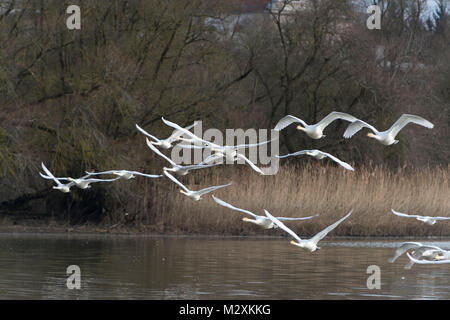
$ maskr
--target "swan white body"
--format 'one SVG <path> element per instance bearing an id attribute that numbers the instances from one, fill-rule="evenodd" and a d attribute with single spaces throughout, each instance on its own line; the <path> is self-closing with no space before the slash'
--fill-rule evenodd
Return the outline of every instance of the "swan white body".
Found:
<path id="1" fill-rule="evenodd" d="M 291 241 L 290 243 L 311 252 L 313 252 L 321 248 L 317 246 L 317 245 L 320 240 L 324 238 L 327 234 L 335 228 L 342 222 L 352 214 L 353 210 L 352 210 L 345 216 L 326 228 L 321 231 L 311 238 L 307 240 L 303 240 L 294 232 L 286 226 L 280 221 L 276 218 L 271 215 L 267 210 L 264 210 L 267 217 L 268 217 L 277 225 L 282 229 L 292 236 L 296 241 Z"/>
<path id="2" fill-rule="evenodd" d="M 401 217 L 414 218 L 425 223 L 430 225 L 434 225 L 437 221 L 442 220 L 450 220 L 450 217 L 434 217 L 428 216 L 414 215 L 410 215 L 403 213 L 398 212 L 392 209 L 391 210 L 393 214 Z"/>
<path id="3" fill-rule="evenodd" d="M 170 149 L 173 145 L 173 143 L 180 141 L 180 137 L 184 134 L 182 131 L 178 130 L 173 131 L 173 133 L 168 138 L 164 139 L 159 139 L 150 134 L 136 124 L 136 128 L 142 133 L 152 139 L 151 144 L 158 146 L 164 149 Z M 195 123 L 183 129 L 188 130 L 189 130 L 197 124 Z"/>
<path id="4" fill-rule="evenodd" d="M 319 139 L 325 137 L 323 133 L 324 129 L 332 122 L 339 119 L 351 122 L 358 120 L 357 118 L 349 114 L 341 112 L 331 112 L 319 122 L 313 125 L 309 125 L 301 119 L 291 115 L 287 115 L 280 120 L 275 126 L 274 130 L 279 131 L 285 128 L 293 123 L 301 123 L 297 127 L 298 130 L 303 131 L 310 137 L 314 139 Z"/>
<path id="5" fill-rule="evenodd" d="M 147 174 L 135 171 L 121 170 L 108 170 L 110 171 L 95 172 L 91 172 L 85 171 L 90 175 L 103 175 L 110 174 L 115 175 L 119 178 L 121 179 L 128 180 L 133 178 L 137 175 L 142 176 L 149 178 L 158 178 L 163 176 L 161 175 L 155 175 Z"/>
<path id="6" fill-rule="evenodd" d="M 354 172 L 354 168 L 352 167 L 347 163 L 328 153 L 326 153 L 316 149 L 312 150 L 304 150 L 300 151 L 290 154 L 282 156 L 276 156 L 279 158 L 284 158 L 292 156 L 302 155 L 306 155 L 311 156 L 318 160 L 320 160 L 327 157 L 346 169 Z"/>
<path id="7" fill-rule="evenodd" d="M 250 219 L 245 217 L 241 220 L 251 223 L 261 226 L 265 229 L 277 228 L 278 226 L 274 224 L 272 220 L 265 216 L 260 216 L 253 213 L 247 210 L 242 209 L 235 207 L 228 203 L 212 195 L 213 200 L 220 205 L 236 211 L 244 213 L 252 217 L 254 219 Z M 317 214 L 313 216 L 293 218 L 283 217 L 277 217 L 278 220 L 289 221 L 296 221 L 307 220 L 319 216 Z"/>
<path id="8" fill-rule="evenodd" d="M 344 138 L 350 138 L 364 127 L 368 128 L 373 132 L 367 134 L 368 137 L 373 138 L 377 140 L 384 145 L 390 145 L 398 143 L 398 140 L 395 139 L 400 130 L 404 127 L 409 123 L 414 123 L 425 127 L 431 129 L 435 126 L 432 123 L 423 118 L 419 116 L 407 114 L 403 114 L 388 130 L 380 132 L 373 126 L 365 122 L 358 119 L 350 124 L 344 133 Z"/>
<path id="9" fill-rule="evenodd" d="M 168 161 L 172 166 L 172 168 L 163 167 L 165 168 L 162 168 L 166 171 L 170 171 L 178 175 L 182 176 L 187 174 L 190 170 L 194 170 L 199 169 L 215 166 L 220 164 L 201 164 L 189 165 L 185 166 L 176 164 L 174 161 L 163 154 L 146 138 L 146 141 L 149 148 L 161 157 Z"/>
<path id="10" fill-rule="evenodd" d="M 198 201 L 202 199 L 201 196 L 224 187 L 230 186 L 233 183 L 231 183 L 224 185 L 214 186 L 195 191 L 190 190 L 174 177 L 169 173 L 165 170 L 164 169 L 164 174 L 170 179 L 181 187 L 180 193 L 182 193 L 187 196 L 191 199 L 195 201 Z"/>

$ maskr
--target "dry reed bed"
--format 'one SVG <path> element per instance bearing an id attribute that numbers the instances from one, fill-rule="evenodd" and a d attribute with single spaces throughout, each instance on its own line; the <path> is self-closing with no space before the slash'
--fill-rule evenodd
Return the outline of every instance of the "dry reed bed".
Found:
<path id="1" fill-rule="evenodd" d="M 450 199 L 449 186 L 450 168 L 401 169 L 393 171 L 383 167 L 365 168 L 357 168 L 354 173 L 338 167 L 326 166 L 322 162 L 304 165 L 300 167 L 290 164 L 282 165 L 277 174 L 270 176 L 260 176 L 244 165 L 232 166 L 228 165 L 200 170 L 179 179 L 190 188 L 194 190 L 213 185 L 224 184 L 233 181 L 232 186 L 216 191 L 214 195 L 235 206 L 263 215 L 264 208 L 276 216 L 299 217 L 318 213 L 320 216 L 308 221 L 288 222 L 289 226 L 300 235 L 309 236 L 314 234 L 346 214 L 349 210 L 354 209 L 354 213 L 331 234 L 342 236 L 450 236 L 450 221 L 441 221 L 432 227 L 414 219 L 397 217 L 390 212 L 391 208 L 404 213 L 437 216 L 450 216 Z M 156 230 L 168 232 L 245 235 L 286 235 L 282 230 L 264 230 L 252 224 L 241 221 L 243 214 L 222 207 L 215 203 L 209 193 L 202 201 L 195 202 L 178 192 L 179 187 L 166 178 L 156 181 L 142 180 L 137 191 L 144 195 L 137 200 L 136 207 L 144 224 Z"/>

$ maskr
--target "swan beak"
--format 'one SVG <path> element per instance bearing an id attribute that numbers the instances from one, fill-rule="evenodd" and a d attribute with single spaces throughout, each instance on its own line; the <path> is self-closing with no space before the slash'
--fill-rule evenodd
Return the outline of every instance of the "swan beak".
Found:
<path id="1" fill-rule="evenodd" d="M 70 177 L 69 178 L 68 176 L 68 180 L 71 181 L 74 179 Z"/>
<path id="2" fill-rule="evenodd" d="M 182 190 L 179 190 L 180 193 L 182 193 Z"/>
<path id="3" fill-rule="evenodd" d="M 290 243 L 290 244 L 295 245 L 295 241 L 291 240 Z"/>
<path id="4" fill-rule="evenodd" d="M 308 152 L 304 153 L 307 155 L 310 155 L 310 153 Z"/>
<path id="5" fill-rule="evenodd" d="M 302 130 L 303 128 L 303 126 L 302 128 L 299 124 L 296 128 L 299 130 Z"/>
<path id="6" fill-rule="evenodd" d="M 367 135 L 368 137 L 372 137 L 374 135 L 372 133 L 368 133 Z"/>
<path id="7" fill-rule="evenodd" d="M 243 219 L 242 217 L 242 221 L 247 221 L 248 219 L 244 217 Z"/>

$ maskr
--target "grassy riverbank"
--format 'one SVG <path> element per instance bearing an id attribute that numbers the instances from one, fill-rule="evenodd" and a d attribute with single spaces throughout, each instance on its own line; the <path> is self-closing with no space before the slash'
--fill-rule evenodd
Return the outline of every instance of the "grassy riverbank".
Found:
<path id="1" fill-rule="evenodd" d="M 272 176 L 259 176 L 245 166 L 223 166 L 198 171 L 179 179 L 193 190 L 213 185 L 223 184 L 233 181 L 233 185 L 213 193 L 219 198 L 237 207 L 262 215 L 265 208 L 275 216 L 300 217 L 316 214 L 321 215 L 311 220 L 287 223 L 299 235 L 310 236 L 317 232 L 346 214 L 349 210 L 354 209 L 353 214 L 332 233 L 337 236 L 450 236 L 450 221 L 442 221 L 430 226 L 414 219 L 397 217 L 390 212 L 391 208 L 404 213 L 434 216 L 450 216 L 449 168 L 398 169 L 393 171 L 382 167 L 367 168 L 356 168 L 355 172 L 346 171 L 339 167 L 324 166 L 324 162 L 311 162 L 301 167 L 290 164 L 283 165 L 277 174 Z M 105 211 L 98 223 L 70 225 L 66 220 L 51 218 L 21 220 L 19 216 L 4 218 L 2 225 L 18 230 L 22 227 L 40 228 L 44 231 L 47 227 L 65 230 L 76 230 L 92 232 L 106 232 L 235 235 L 284 235 L 281 230 L 262 230 L 257 226 L 241 221 L 243 214 L 218 206 L 209 195 L 196 203 L 178 192 L 178 187 L 167 179 L 150 180 L 138 178 L 134 181 L 121 181 L 114 186 L 109 186 L 113 192 L 123 192 L 128 200 L 122 213 Z"/>

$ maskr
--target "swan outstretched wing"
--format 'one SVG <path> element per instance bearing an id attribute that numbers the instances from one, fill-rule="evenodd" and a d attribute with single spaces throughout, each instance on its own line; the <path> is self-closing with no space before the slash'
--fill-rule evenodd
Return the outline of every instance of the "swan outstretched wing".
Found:
<path id="1" fill-rule="evenodd" d="M 196 191 L 197 194 L 202 195 L 209 193 L 218 189 L 226 187 L 232 185 L 232 183 L 229 183 L 225 185 L 213 186 L 209 187 Z"/>
<path id="2" fill-rule="evenodd" d="M 179 137 L 183 135 L 184 133 L 183 131 L 179 130 L 174 130 L 173 132 L 167 140 L 171 141 L 171 142 L 175 140 Z M 188 130 L 189 130 L 193 128 L 197 123 L 198 122 L 194 122 L 193 124 L 188 126 L 183 129 Z"/>
<path id="3" fill-rule="evenodd" d="M 428 217 L 436 220 L 450 220 L 450 217 Z"/>
<path id="4" fill-rule="evenodd" d="M 314 242 L 316 244 L 322 239 L 330 232 L 335 228 L 342 222 L 347 218 L 350 216 L 353 211 L 352 209 L 351 211 L 342 218 L 337 221 L 331 225 L 321 231 L 311 238 L 310 241 Z"/>
<path id="5" fill-rule="evenodd" d="M 324 155 L 329 158 L 343 167 L 348 170 L 354 171 L 354 168 L 352 167 L 347 163 L 330 154 L 325 152 L 320 151 L 318 152 Z"/>
<path id="6" fill-rule="evenodd" d="M 48 176 L 43 174 L 40 172 L 39 171 L 40 176 L 45 179 L 50 180 L 51 180 L 55 181 L 58 185 L 62 185 L 63 184 L 59 181 L 67 181 L 70 179 L 66 178 L 57 178 L 52 176 Z"/>
<path id="7" fill-rule="evenodd" d="M 66 177 L 62 178 L 58 178 L 54 177 L 54 176 L 43 163 L 42 161 L 41 164 L 41 165 L 44 171 L 47 175 L 48 176 L 46 176 L 41 173 L 38 174 L 42 175 L 40 176 L 46 179 L 53 179 L 55 183 L 59 186 L 63 186 L 64 185 L 70 188 L 72 186 L 75 184 L 73 181 L 66 184 L 62 184 L 59 180 L 64 180 L 68 181 L 69 179 Z M 82 178 L 90 176 L 89 174 L 85 176 Z"/>
<path id="8" fill-rule="evenodd" d="M 114 172 L 117 172 L 122 170 L 110 170 L 109 171 L 95 172 L 85 171 L 87 174 L 92 175 L 99 175 L 114 174 Z"/>
<path id="9" fill-rule="evenodd" d="M 201 162 L 199 164 L 203 165 L 207 165 L 211 162 L 215 161 L 224 157 L 223 155 L 212 154 L 206 158 Z M 223 164 L 223 161 L 219 163 L 214 163 L 218 165 L 220 164 Z"/>
<path id="10" fill-rule="evenodd" d="M 299 151 L 289 154 L 281 156 L 277 155 L 275 156 L 281 159 L 282 158 L 284 158 L 292 156 L 302 155 L 307 154 L 305 153 L 312 151 L 310 150 L 303 150 Z"/>
<path id="11" fill-rule="evenodd" d="M 259 168 L 252 162 L 246 157 L 242 154 L 238 153 L 236 155 L 237 158 L 241 158 L 242 159 L 247 163 L 248 163 L 253 170 L 261 174 L 262 175 L 264 175 L 260 168 Z"/>
<path id="12" fill-rule="evenodd" d="M 343 137 L 346 138 L 350 138 L 364 127 L 368 128 L 374 132 L 376 134 L 380 133 L 379 132 L 376 128 L 369 124 L 363 121 L 358 119 L 359 120 L 356 120 L 349 125 L 344 133 Z"/>
<path id="13" fill-rule="evenodd" d="M 42 176 L 41 177 L 48 179 L 48 178 L 53 179 L 56 184 L 60 186 L 63 185 L 59 180 L 54 177 L 54 176 L 48 169 L 44 164 L 45 163 L 41 162 L 41 165 L 44 171 L 47 175 L 49 177 L 47 177 L 41 173 L 38 173 Z"/>
<path id="14" fill-rule="evenodd" d="M 161 140 L 157 138 L 150 134 L 139 126 L 140 125 L 135 124 L 136 127 L 140 132 L 154 140 L 156 142 L 160 142 Z"/>
<path id="15" fill-rule="evenodd" d="M 147 174 L 136 171 L 127 171 L 135 175 L 138 175 L 150 178 L 158 178 L 163 176 L 161 175 L 157 175 Z"/>
<path id="16" fill-rule="evenodd" d="M 425 119 L 417 115 L 403 114 L 391 127 L 388 131 L 395 137 L 401 129 L 407 125 L 409 123 L 414 123 L 423 126 L 427 128 L 431 129 L 435 126 L 432 123 Z"/>
<path id="17" fill-rule="evenodd" d="M 304 126 L 308 126 L 307 125 L 302 119 L 295 117 L 291 115 L 286 115 L 286 116 L 279 120 L 274 129 L 274 130 L 279 131 L 285 128 L 291 124 L 294 123 L 300 123 Z"/>
<path id="18" fill-rule="evenodd" d="M 203 164 L 201 163 L 199 164 L 189 165 L 183 166 L 179 166 L 182 168 L 186 170 L 193 170 L 206 168 L 216 166 L 221 164 L 219 163 L 207 164 Z"/>
<path id="19" fill-rule="evenodd" d="M 301 242 L 302 240 L 298 235 L 285 225 L 279 220 L 273 216 L 266 210 L 264 208 L 264 211 L 267 217 L 275 224 L 293 237 L 297 242 Z"/>
<path id="20" fill-rule="evenodd" d="M 277 138 L 270 140 L 254 144 L 249 144 L 237 145 L 232 148 L 236 149 L 246 148 L 255 147 L 266 144 L 270 143 L 279 139 Z"/>
<path id="21" fill-rule="evenodd" d="M 188 130 L 187 130 L 172 122 L 167 120 L 162 117 L 162 121 L 167 125 L 185 134 L 190 137 L 195 141 L 203 143 L 207 145 L 211 145 L 211 143 L 210 142 L 200 138 L 193 133 Z"/>
<path id="22" fill-rule="evenodd" d="M 259 217 L 258 216 L 251 212 L 247 210 L 242 209 L 235 207 L 228 203 L 218 198 L 213 195 L 212 196 L 212 197 L 216 203 L 217 203 L 222 206 L 226 207 L 230 209 L 244 213 L 249 215 L 255 218 Z"/>
<path id="23" fill-rule="evenodd" d="M 90 183 L 99 182 L 112 182 L 117 180 L 121 178 L 119 177 L 115 178 L 109 179 L 101 179 L 91 178 L 87 179 L 81 178 L 82 180 L 87 181 Z"/>
<path id="24" fill-rule="evenodd" d="M 404 213 L 398 212 L 392 209 L 391 210 L 394 215 L 395 215 L 403 217 L 414 218 L 422 218 L 425 216 L 415 215 L 409 215 Z"/>
<path id="25" fill-rule="evenodd" d="M 152 144 L 151 143 L 148 139 L 149 138 L 146 138 L 146 142 L 149 148 L 155 152 L 157 154 L 166 160 L 173 166 L 177 166 L 177 164 L 169 158 L 166 156 L 161 152 Z"/>
<path id="26" fill-rule="evenodd" d="M 313 218 L 319 216 L 319 214 L 316 214 L 316 215 L 304 217 L 298 217 L 294 218 L 288 217 L 277 217 L 278 220 L 283 221 L 295 221 L 308 220 Z"/>
<path id="27" fill-rule="evenodd" d="M 190 192 L 190 190 L 186 187 L 179 181 L 173 176 L 165 170 L 162 171 L 164 171 L 164 175 L 165 175 L 171 180 L 181 187 L 185 192 Z"/>
<path id="28" fill-rule="evenodd" d="M 331 112 L 325 117 L 320 121 L 316 125 L 323 129 L 322 130 L 334 121 L 339 119 L 351 122 L 358 120 L 357 118 L 349 114 L 341 112 Z"/>

